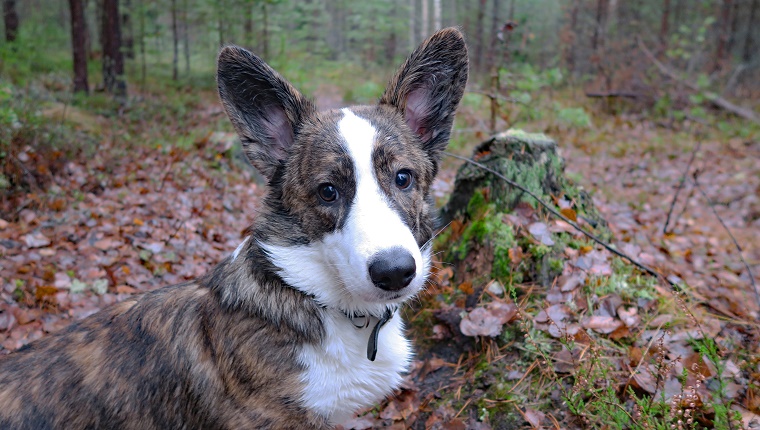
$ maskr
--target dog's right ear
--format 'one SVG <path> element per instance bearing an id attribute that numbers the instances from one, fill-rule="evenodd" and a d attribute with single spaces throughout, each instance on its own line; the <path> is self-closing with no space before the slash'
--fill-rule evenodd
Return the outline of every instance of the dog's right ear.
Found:
<path id="1" fill-rule="evenodd" d="M 245 49 L 235 46 L 227 46 L 221 50 L 218 59 L 217 81 L 220 98 L 228 116 L 239 135 L 248 159 L 269 181 L 277 168 L 286 160 L 294 140 L 294 136 L 302 120 L 315 109 L 313 103 L 300 94 L 295 88 L 261 59 Z"/>

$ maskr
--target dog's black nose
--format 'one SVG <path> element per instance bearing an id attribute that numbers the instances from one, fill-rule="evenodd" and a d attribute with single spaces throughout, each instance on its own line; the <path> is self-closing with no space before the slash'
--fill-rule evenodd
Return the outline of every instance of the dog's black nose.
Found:
<path id="1" fill-rule="evenodd" d="M 409 252 L 402 248 L 396 247 L 381 252 L 375 255 L 368 268 L 370 277 L 375 286 L 384 290 L 391 291 L 395 291 L 400 290 L 408 285 L 414 279 L 416 272 L 416 264 L 414 258 Z"/>

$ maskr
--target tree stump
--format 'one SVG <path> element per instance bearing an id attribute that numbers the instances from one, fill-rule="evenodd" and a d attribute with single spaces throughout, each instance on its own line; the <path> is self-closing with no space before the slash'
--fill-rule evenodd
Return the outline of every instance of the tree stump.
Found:
<path id="1" fill-rule="evenodd" d="M 444 261 L 453 264 L 458 282 L 472 280 L 473 285 L 496 279 L 503 283 L 537 282 L 547 287 L 562 268 L 561 256 L 567 246 L 584 246 L 570 234 L 551 234 L 547 231 L 544 239 L 540 230 L 549 227 L 552 216 L 534 198 L 480 167 L 465 162 L 458 171 L 452 196 L 441 212 L 442 220 L 450 226 L 439 237 L 437 249 L 443 252 Z M 494 136 L 476 147 L 472 158 L 528 189 L 569 218 L 595 231 L 597 235 L 608 238 L 610 234 L 606 223 L 594 207 L 591 199 L 583 190 L 564 176 L 565 163 L 559 153 L 556 142 L 544 135 L 527 133 L 520 130 L 509 130 Z"/>

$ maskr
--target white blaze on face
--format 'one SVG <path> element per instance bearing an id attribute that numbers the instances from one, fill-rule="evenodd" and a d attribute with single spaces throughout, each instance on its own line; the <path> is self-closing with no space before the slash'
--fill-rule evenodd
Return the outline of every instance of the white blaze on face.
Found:
<path id="1" fill-rule="evenodd" d="M 401 219 L 399 214 L 392 209 L 389 198 L 379 185 L 372 157 L 376 138 L 376 130 L 368 121 L 357 116 L 347 109 L 343 109 L 344 116 L 338 124 L 340 133 L 345 140 L 345 146 L 353 161 L 356 181 L 356 191 L 349 211 L 348 218 L 342 230 L 326 238 L 325 242 L 342 249 L 342 254 L 348 257 L 347 266 L 338 269 L 350 293 L 368 301 L 376 301 L 381 298 L 398 293 L 383 291 L 374 286 L 369 276 L 368 269 L 370 262 L 379 252 L 393 248 L 402 248 L 414 257 L 416 268 L 416 276 L 409 290 L 417 291 L 425 277 L 427 265 L 422 256 L 410 228 Z"/>
<path id="2" fill-rule="evenodd" d="M 400 303 L 417 293 L 422 288 L 429 270 L 430 256 L 428 248 L 421 252 L 410 229 L 392 208 L 389 199 L 378 184 L 372 157 L 377 131 L 368 121 L 357 116 L 348 109 L 343 109 L 343 117 L 338 124 L 344 147 L 353 160 L 356 184 L 356 191 L 349 209 L 348 218 L 340 230 L 326 235 L 321 241 L 304 246 L 286 247 L 263 244 L 275 264 L 282 269 L 281 274 L 286 282 L 314 296 L 324 305 L 338 307 L 347 311 L 370 311 L 379 316 L 387 303 Z M 378 253 L 391 248 L 403 248 L 415 259 L 416 275 L 408 286 L 398 291 L 386 291 L 376 287 L 371 281 L 368 270 L 369 264 Z"/>

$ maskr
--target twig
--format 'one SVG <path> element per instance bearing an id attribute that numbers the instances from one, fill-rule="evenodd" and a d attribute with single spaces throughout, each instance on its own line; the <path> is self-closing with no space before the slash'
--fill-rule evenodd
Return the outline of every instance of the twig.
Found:
<path id="1" fill-rule="evenodd" d="M 498 172 L 482 164 L 471 159 L 447 152 L 443 152 L 447 155 L 459 159 L 476 166 L 495 175 L 509 184 L 527 194 L 537 201 L 541 205 L 554 215 L 572 226 L 587 237 L 603 247 L 612 253 L 628 261 L 643 271 L 668 283 L 675 291 L 680 292 L 681 288 L 674 282 L 630 256 L 614 248 L 593 234 L 586 231 L 577 224 L 546 203 L 535 194 L 523 186 L 507 178 Z"/>
<path id="2" fill-rule="evenodd" d="M 743 257 L 743 250 L 733 235 L 728 227 L 718 213 L 709 197 L 701 187 L 698 182 L 697 174 L 692 175 L 695 188 L 700 192 L 708 204 L 713 213 L 727 233 L 738 251 L 740 259 L 744 265 L 748 273 L 751 287 L 753 289 L 758 306 L 760 309 L 760 295 L 751 269 L 749 265 Z"/>
<path id="3" fill-rule="evenodd" d="M 511 103 L 515 103 L 520 104 L 524 106 L 530 106 L 529 104 L 514 98 L 505 96 L 501 94 L 497 93 L 492 93 L 481 91 L 472 90 L 467 92 L 480 95 L 482 95 L 488 98 L 495 99 L 495 98 L 504 100 Z"/>
<path id="4" fill-rule="evenodd" d="M 680 180 L 672 201 L 667 215 L 665 223 L 663 227 L 663 233 L 664 235 L 668 234 L 668 229 L 670 221 L 671 216 L 677 201 L 679 194 L 683 187 L 686 180 L 688 174 L 695 159 L 697 154 L 701 148 L 703 140 L 698 134 L 698 140 L 692 152 L 691 156 L 684 172 Z M 688 199 L 684 204 L 686 205 L 688 203 Z"/>
<path id="5" fill-rule="evenodd" d="M 685 214 L 688 209 L 688 205 L 685 203 L 690 201 L 693 196 L 695 191 L 693 185 L 692 185 L 688 194 L 685 200 L 685 202 L 681 209 L 681 211 L 677 214 L 673 220 L 673 225 L 677 225 L 681 217 Z"/>

